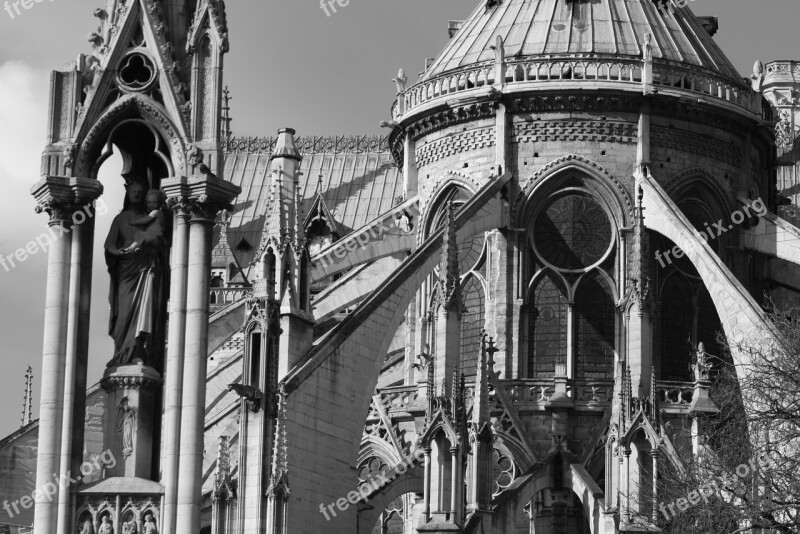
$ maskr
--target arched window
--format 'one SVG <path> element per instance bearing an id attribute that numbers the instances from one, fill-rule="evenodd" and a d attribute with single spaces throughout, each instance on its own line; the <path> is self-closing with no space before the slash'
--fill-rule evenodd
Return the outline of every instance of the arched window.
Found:
<path id="1" fill-rule="evenodd" d="M 539 378 L 553 378 L 556 364 L 561 363 L 566 364 L 567 358 L 567 330 L 568 310 L 566 292 L 564 285 L 554 273 L 547 273 L 541 279 L 533 291 L 533 297 L 532 308 L 529 312 L 530 323 L 529 330 L 532 335 L 529 345 L 528 364 L 528 373 L 530 377 Z"/>
<path id="2" fill-rule="evenodd" d="M 470 377 L 476 375 L 477 359 L 480 348 L 480 336 L 485 320 L 485 299 L 483 287 L 478 277 L 471 273 L 463 282 L 462 289 L 462 300 L 466 309 L 461 318 L 460 329 L 460 368 L 466 377 Z"/>
<path id="3" fill-rule="evenodd" d="M 691 287 L 686 278 L 679 273 L 675 273 L 666 280 L 661 290 L 661 308 L 660 312 L 661 340 L 661 380 L 689 381 L 691 376 L 690 370 L 691 358 L 690 344 L 692 336 L 692 325 L 694 312 Z"/>
<path id="4" fill-rule="evenodd" d="M 575 363 L 575 379 L 613 379 L 614 346 L 615 332 L 615 309 L 613 296 L 605 279 L 595 271 L 582 279 L 575 294 L 574 339 Z"/>
<path id="5" fill-rule="evenodd" d="M 528 295 L 527 314 L 528 330 L 527 345 L 528 357 L 527 376 L 535 378 L 553 378 L 557 363 L 566 365 L 568 377 L 578 379 L 613 379 L 617 313 L 612 279 L 617 271 L 615 254 L 617 238 L 616 225 L 606 202 L 587 188 L 585 176 L 573 176 L 549 197 L 538 203 L 530 215 L 529 235 L 532 250 L 530 272 L 541 277 Z"/>

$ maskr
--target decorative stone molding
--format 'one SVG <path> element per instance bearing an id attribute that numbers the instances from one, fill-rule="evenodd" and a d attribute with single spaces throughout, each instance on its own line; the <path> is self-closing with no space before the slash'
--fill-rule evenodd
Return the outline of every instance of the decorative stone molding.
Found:
<path id="1" fill-rule="evenodd" d="M 638 127 L 636 123 L 632 122 L 556 120 L 552 121 L 545 120 L 532 122 L 518 123 L 514 125 L 512 143 L 546 143 L 556 141 L 563 141 L 572 142 L 587 141 L 601 143 L 622 143 L 633 144 L 637 143 Z"/>
<path id="2" fill-rule="evenodd" d="M 495 146 L 495 128 L 491 126 L 454 133 L 428 143 L 418 145 L 416 151 L 416 159 L 418 167 L 420 168 L 452 155 L 479 150 L 485 148 L 491 148 Z"/>
<path id="3" fill-rule="evenodd" d="M 161 183 L 161 187 L 167 199 L 167 205 L 176 210 L 188 213 L 194 222 L 213 222 L 218 212 L 223 209 L 232 210 L 231 203 L 241 191 L 241 188 L 231 183 L 209 174 L 191 177 L 174 177 L 163 179 Z"/>
<path id="4" fill-rule="evenodd" d="M 496 107 L 495 102 L 491 101 L 477 103 L 472 103 L 455 107 L 436 113 L 427 116 L 409 125 L 406 129 L 415 141 L 424 136 L 439 130 L 467 122 L 494 117 L 496 114 Z"/>
<path id="5" fill-rule="evenodd" d="M 585 111 L 638 113 L 641 99 L 640 95 L 604 95 L 596 94 L 586 95 L 539 94 L 525 97 L 510 98 L 509 109 L 512 113 L 546 112 L 553 111 Z"/>
<path id="6" fill-rule="evenodd" d="M 51 224 L 71 220 L 72 214 L 76 211 L 84 208 L 96 200 L 103 193 L 103 185 L 95 179 L 68 177 L 46 176 L 32 187 L 31 192 L 37 203 L 35 210 L 38 213 L 46 212 L 50 217 Z"/>
<path id="7" fill-rule="evenodd" d="M 146 390 L 155 390 L 161 385 L 162 381 L 157 372 L 149 367 L 141 366 L 122 366 L 113 373 L 106 376 L 100 381 L 101 387 L 108 392 L 123 389 Z M 135 374 L 127 374 L 124 367 L 140 367 Z"/>
<path id="8" fill-rule="evenodd" d="M 183 174 L 186 170 L 186 156 L 184 148 L 182 135 L 170 119 L 166 111 L 147 96 L 133 93 L 125 96 L 113 103 L 93 125 L 84 139 L 78 152 L 78 171 L 83 173 L 96 172 L 96 162 L 89 162 L 90 152 L 107 132 L 109 127 L 131 108 L 137 109 L 144 115 L 154 121 L 162 135 L 170 146 L 170 154 L 173 159 L 176 174 Z"/>
<path id="9" fill-rule="evenodd" d="M 107 391 L 122 389 L 156 390 L 161 383 L 161 379 L 139 376 L 113 376 L 101 379 L 101 387 Z"/>
<path id="10" fill-rule="evenodd" d="M 359 153 L 368 153 L 389 152 L 389 136 L 312 136 L 310 137 L 295 137 L 295 146 L 301 155 L 312 154 Z M 225 145 L 225 153 L 260 154 L 273 155 L 277 141 L 277 137 L 231 137 Z"/>

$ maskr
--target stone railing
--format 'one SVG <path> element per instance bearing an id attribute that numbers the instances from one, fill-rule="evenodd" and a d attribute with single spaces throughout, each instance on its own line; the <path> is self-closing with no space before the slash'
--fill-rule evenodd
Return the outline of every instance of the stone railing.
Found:
<path id="1" fill-rule="evenodd" d="M 510 400 L 518 404 L 543 405 L 547 402 L 555 391 L 554 382 L 550 379 L 518 379 L 514 380 L 501 380 L 501 384 Z M 613 397 L 613 380 L 570 380 L 567 384 L 567 395 L 572 398 L 574 402 L 589 405 L 610 403 Z"/>
<path id="2" fill-rule="evenodd" d="M 678 407 L 687 407 L 691 404 L 693 397 L 694 387 L 693 383 L 687 382 L 656 381 L 656 392 L 659 404 L 663 407 L 669 406 Z"/>
<path id="3" fill-rule="evenodd" d="M 407 411 L 416 408 L 422 407 L 418 402 L 419 395 L 417 385 L 409 385 L 407 386 L 397 386 L 385 388 L 379 390 L 380 395 L 386 409 L 390 411 L 399 410 Z"/>
<path id="4" fill-rule="evenodd" d="M 772 83 L 784 83 L 788 82 L 793 83 L 800 81 L 800 61 L 786 60 L 768 62 L 764 68 L 764 84 L 768 85 Z"/>
<path id="5" fill-rule="evenodd" d="M 643 78 L 643 60 L 612 58 L 516 59 L 510 58 L 504 62 L 504 90 L 514 90 L 517 85 L 523 91 L 525 85 L 538 89 L 546 89 L 548 84 L 563 82 L 592 82 L 600 88 L 619 88 L 624 90 L 641 91 Z M 653 86 L 686 91 L 725 101 L 751 111 L 753 107 L 752 92 L 747 86 L 699 69 L 654 61 L 653 68 Z M 439 99 L 445 99 L 495 85 L 497 76 L 495 62 L 489 61 L 455 71 L 443 73 L 435 77 L 418 82 L 407 89 L 403 96 L 404 115 Z M 399 119 L 397 100 L 392 107 L 392 118 Z"/>
<path id="6" fill-rule="evenodd" d="M 211 288 L 210 293 L 209 300 L 212 310 L 220 308 L 241 300 L 250 294 L 252 288 L 242 287 L 221 287 L 217 288 Z"/>

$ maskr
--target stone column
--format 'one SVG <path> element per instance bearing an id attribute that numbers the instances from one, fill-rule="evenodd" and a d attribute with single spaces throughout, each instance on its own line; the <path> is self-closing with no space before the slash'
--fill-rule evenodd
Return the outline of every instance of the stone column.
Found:
<path id="1" fill-rule="evenodd" d="M 43 346 L 42 385 L 38 444 L 36 488 L 41 490 L 52 486 L 53 476 L 62 473 L 62 442 L 72 440 L 73 435 L 65 435 L 64 389 L 65 385 L 68 347 L 71 347 L 72 361 L 76 365 L 79 350 L 86 346 L 85 334 L 80 328 L 88 328 L 88 322 L 78 320 L 79 316 L 88 317 L 88 308 L 82 307 L 79 298 L 70 299 L 70 283 L 75 282 L 74 291 L 85 278 L 79 275 L 75 280 L 70 278 L 72 239 L 70 235 L 75 211 L 102 193 L 102 186 L 97 180 L 49 176 L 44 178 L 31 189 L 38 203 L 37 212 L 46 211 L 50 217 L 50 233 L 41 235 L 36 241 L 42 249 L 48 249 L 48 259 Z M 55 488 L 49 495 L 40 490 L 36 495 L 34 517 L 34 534 L 51 534 L 59 531 L 59 489 Z M 75 328 L 72 336 L 68 336 L 68 325 L 71 311 Z M 67 425 L 66 431 L 71 433 L 71 425 Z M 73 365 L 71 373 L 77 368 Z"/>
<path id="2" fill-rule="evenodd" d="M 200 176 L 162 179 L 162 187 L 171 203 L 186 203 L 192 219 L 177 231 L 185 240 L 188 234 L 188 246 L 186 254 L 186 298 L 185 315 L 178 303 L 172 302 L 170 319 L 179 318 L 169 326 L 170 349 L 174 349 L 173 340 L 183 339 L 183 378 L 179 381 L 175 371 L 169 380 L 172 388 L 167 406 L 171 405 L 164 442 L 165 454 L 174 454 L 177 445 L 178 457 L 166 460 L 172 470 L 170 484 L 177 480 L 177 491 L 170 494 L 174 496 L 174 506 L 169 506 L 172 517 L 164 517 L 165 534 L 195 534 L 200 531 L 200 509 L 204 439 L 204 426 L 208 340 L 209 300 L 209 286 L 211 262 L 211 231 L 217 212 L 230 203 L 242 189 L 207 172 Z M 176 352 L 169 352 L 167 372 L 179 366 L 180 355 Z M 171 297 L 179 301 L 182 296 L 174 284 L 171 288 Z M 177 381 L 183 385 L 180 394 L 173 386 Z M 178 427 L 175 419 L 179 408 L 180 412 Z M 176 252 L 175 261 L 179 260 L 180 253 Z M 177 479 L 173 474 L 177 463 Z M 174 524 L 174 531 L 166 530 Z M 175 404 L 180 397 L 180 406 Z"/>
<path id="3" fill-rule="evenodd" d="M 64 374 L 65 374 L 71 241 L 68 237 L 58 237 L 51 243 L 48 258 L 44 332 L 43 337 L 42 392 L 41 394 L 37 460 L 36 488 L 43 488 L 46 483 L 52 480 L 53 475 L 60 472 L 60 462 L 62 431 Z M 51 534 L 57 531 L 57 521 L 58 499 L 52 501 L 40 493 L 35 503 L 34 522 L 34 534 Z M 69 227 L 69 216 L 63 211 L 58 210 L 51 213 L 50 227 L 58 232 Z"/>
<path id="4" fill-rule="evenodd" d="M 72 218 L 74 223 L 71 238 L 71 265 L 68 304 L 68 320 L 64 387 L 64 410 L 61 424 L 62 428 L 60 480 L 69 480 L 68 472 L 77 473 L 83 460 L 84 427 L 85 413 L 85 396 L 87 377 L 89 330 L 89 315 L 91 300 L 91 276 L 93 253 L 92 249 L 94 234 L 94 211 L 89 203 L 81 209 L 74 212 Z M 58 534 L 66 534 L 72 531 L 71 515 L 72 511 L 70 490 L 60 492 L 58 503 Z"/>
<path id="5" fill-rule="evenodd" d="M 172 249 L 169 324 L 167 348 L 167 360 L 165 368 L 165 411 L 164 418 L 162 483 L 165 489 L 163 517 L 163 528 L 166 533 L 174 533 L 175 529 L 178 483 L 179 446 L 180 442 L 181 407 L 183 384 L 183 369 L 186 315 L 189 214 L 184 203 L 174 202 L 174 221 Z"/>
<path id="6" fill-rule="evenodd" d="M 423 513 L 425 522 L 429 521 L 431 516 L 431 478 L 432 474 L 431 471 L 432 467 L 431 450 L 429 447 L 423 448 L 424 456 L 424 504 Z"/>
<path id="7" fill-rule="evenodd" d="M 192 206 L 192 218 L 189 224 L 189 242 L 187 276 L 187 285 L 192 289 L 187 293 L 185 350 L 179 456 L 176 534 L 195 534 L 200 531 L 200 508 L 202 476 L 208 337 L 209 299 L 208 295 L 211 257 L 211 230 L 215 213 L 208 205 L 196 204 Z"/>

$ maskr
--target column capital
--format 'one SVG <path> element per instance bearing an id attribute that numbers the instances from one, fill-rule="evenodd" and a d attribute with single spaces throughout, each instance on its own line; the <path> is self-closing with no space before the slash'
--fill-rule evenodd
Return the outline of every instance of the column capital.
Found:
<path id="1" fill-rule="evenodd" d="M 50 216 L 51 225 L 71 220 L 72 213 L 89 205 L 99 198 L 103 191 L 103 185 L 96 179 L 73 177 L 45 176 L 31 188 L 31 193 L 37 201 L 36 213 L 47 212 Z"/>
<path id="2" fill-rule="evenodd" d="M 232 209 L 231 203 L 241 191 L 240 187 L 209 174 L 198 176 L 188 177 L 171 177 L 162 180 L 161 187 L 167 199 L 167 204 L 181 215 L 191 216 L 193 222 L 213 222 L 218 212 L 223 209 Z"/>

